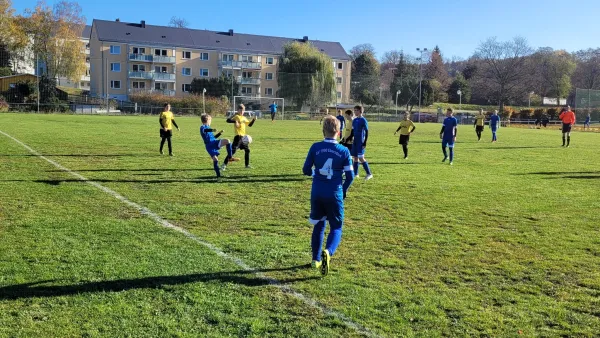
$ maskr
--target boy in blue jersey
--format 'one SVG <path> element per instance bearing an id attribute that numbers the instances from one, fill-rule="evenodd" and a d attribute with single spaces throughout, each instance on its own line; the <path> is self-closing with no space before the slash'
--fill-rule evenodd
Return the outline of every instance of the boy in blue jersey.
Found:
<path id="1" fill-rule="evenodd" d="M 342 138 L 342 132 L 345 128 L 345 125 L 346 121 L 342 113 L 342 110 L 338 110 L 338 114 L 336 117 L 340 122 L 340 131 L 338 134 L 341 141 Z"/>
<path id="2" fill-rule="evenodd" d="M 365 181 L 369 180 L 373 178 L 369 165 L 364 156 L 368 138 L 368 122 L 363 116 L 363 107 L 359 105 L 354 107 L 354 113 L 355 117 L 352 122 L 352 131 L 349 138 L 353 138 L 353 142 L 351 150 L 351 154 L 353 158 L 353 165 L 355 177 L 359 178 L 359 160 L 366 172 Z"/>
<path id="3" fill-rule="evenodd" d="M 497 141 L 497 132 L 500 127 L 500 117 L 497 110 L 495 110 L 490 118 L 490 128 L 492 132 L 492 143 L 498 142 Z"/>
<path id="4" fill-rule="evenodd" d="M 278 106 L 274 100 L 273 103 L 269 106 L 272 120 L 273 123 L 275 118 L 277 111 Z"/>
<path id="5" fill-rule="evenodd" d="M 584 123 L 584 132 L 586 129 L 587 127 L 587 130 L 590 130 L 591 117 L 589 113 L 588 113 L 586 117 L 586 119 Z"/>
<path id="6" fill-rule="evenodd" d="M 224 168 L 232 158 L 232 144 L 228 139 L 224 139 L 218 140 L 223 131 L 224 130 L 219 131 L 215 136 L 216 129 L 211 128 L 210 124 L 212 119 L 210 115 L 205 114 L 201 116 L 202 124 L 200 128 L 200 134 L 204 142 L 207 151 L 209 155 L 213 161 L 214 168 L 218 180 L 221 176 L 218 160 L 219 152 L 220 147 L 226 146 L 227 152 L 227 156 L 224 162 Z"/>
<path id="7" fill-rule="evenodd" d="M 454 150 L 454 146 L 456 139 L 458 121 L 453 115 L 453 111 L 451 108 L 447 108 L 446 117 L 443 122 L 443 125 L 440 132 L 440 138 L 442 141 L 442 148 L 444 156 L 442 162 L 445 162 L 448 158 L 446 147 L 450 149 L 450 159 L 449 164 L 452 165 L 453 164 Z"/>
<path id="8" fill-rule="evenodd" d="M 333 116 L 328 116 L 323 119 L 323 132 L 325 140 L 312 144 L 303 167 L 303 175 L 312 176 L 314 166 L 314 173 L 311 194 L 311 210 L 309 220 L 314 226 L 311 243 L 312 251 L 312 268 L 320 268 L 323 275 L 328 275 L 331 256 L 333 256 L 341 241 L 344 212 L 344 201 L 348 189 L 352 183 L 354 177 L 349 149 L 337 143 L 335 138 L 340 129 L 339 121 Z M 325 250 L 322 250 L 326 221 L 330 223 L 330 231 L 328 235 Z"/>

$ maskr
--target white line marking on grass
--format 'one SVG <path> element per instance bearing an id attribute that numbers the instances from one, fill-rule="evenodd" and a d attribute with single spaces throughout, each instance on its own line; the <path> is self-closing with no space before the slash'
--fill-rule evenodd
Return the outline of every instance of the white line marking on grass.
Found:
<path id="1" fill-rule="evenodd" d="M 233 262 L 245 271 L 252 272 L 258 277 L 266 281 L 271 285 L 296 298 L 308 305 L 321 311 L 325 314 L 336 318 L 340 320 L 348 327 L 353 329 L 359 333 L 371 337 L 380 337 L 367 328 L 353 321 L 342 313 L 335 311 L 282 283 L 278 280 L 267 276 L 261 272 L 257 272 L 239 258 L 226 253 L 216 246 L 198 237 L 186 230 L 169 222 L 147 208 L 129 200 L 115 191 L 96 182 L 90 180 L 78 173 L 73 171 L 46 157 L 24 143 L 8 134 L 0 130 L 0 133 L 14 141 L 29 151 L 29 152 L 53 165 L 57 168 L 70 174 L 83 182 L 95 187 L 119 200 L 125 204 L 137 210 L 142 214 L 152 219 L 164 227 L 174 230 L 193 240 L 209 249 L 218 256 Z"/>

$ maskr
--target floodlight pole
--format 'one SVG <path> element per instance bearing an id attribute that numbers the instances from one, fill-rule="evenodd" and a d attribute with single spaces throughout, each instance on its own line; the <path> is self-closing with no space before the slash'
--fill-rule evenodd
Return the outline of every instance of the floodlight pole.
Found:
<path id="1" fill-rule="evenodd" d="M 401 92 L 401 90 L 399 90 L 396 93 L 395 102 L 396 118 L 398 115 L 398 96 Z"/>
<path id="2" fill-rule="evenodd" d="M 457 92 L 457 93 L 459 96 L 459 112 L 462 108 L 462 91 L 459 89 Z"/>
<path id="3" fill-rule="evenodd" d="M 36 73 L 38 74 L 37 79 L 37 113 L 39 113 L 40 107 L 40 95 L 41 97 L 40 88 L 40 84 L 39 77 L 40 79 L 39 64 L 39 55 L 40 54 L 36 53 Z"/>
<path id="4" fill-rule="evenodd" d="M 203 100 L 203 113 L 205 116 L 205 98 L 206 88 L 203 88 L 202 98 Z"/>
<path id="5" fill-rule="evenodd" d="M 422 68 L 423 58 L 423 54 L 429 50 L 427 48 L 423 48 L 422 50 L 419 48 L 417 48 L 417 51 L 420 52 L 421 56 L 420 58 L 420 62 L 419 83 L 419 110 L 418 121 L 420 124 L 421 109 L 422 89 Z"/>

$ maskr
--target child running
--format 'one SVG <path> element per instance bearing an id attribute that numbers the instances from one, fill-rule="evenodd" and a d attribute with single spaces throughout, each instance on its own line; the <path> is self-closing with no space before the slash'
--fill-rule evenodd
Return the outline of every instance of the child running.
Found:
<path id="1" fill-rule="evenodd" d="M 314 227 L 311 240 L 312 254 L 312 267 L 316 269 L 320 268 L 323 275 L 327 275 L 330 268 L 330 259 L 335 253 L 341 241 L 344 216 L 344 201 L 348 189 L 353 182 L 354 176 L 349 150 L 335 141 L 340 129 L 339 121 L 333 116 L 328 116 L 323 119 L 323 130 L 324 140 L 313 144 L 309 151 L 303 167 L 303 175 L 312 176 L 314 167 L 314 174 L 311 192 L 311 210 L 309 220 Z M 324 251 L 322 249 L 326 224 L 328 220 L 330 229 Z"/>
<path id="2" fill-rule="evenodd" d="M 201 120 L 202 124 L 200 128 L 200 134 L 204 142 L 207 151 L 209 155 L 213 161 L 214 168 L 217 178 L 220 179 L 221 175 L 218 161 L 219 151 L 220 147 L 226 146 L 227 152 L 227 157 L 225 158 L 223 168 L 225 168 L 232 157 L 232 146 L 231 142 L 227 139 L 223 139 L 219 140 L 218 139 L 223 132 L 221 129 L 215 136 L 216 129 L 211 128 L 212 117 L 206 114 L 201 116 Z"/>

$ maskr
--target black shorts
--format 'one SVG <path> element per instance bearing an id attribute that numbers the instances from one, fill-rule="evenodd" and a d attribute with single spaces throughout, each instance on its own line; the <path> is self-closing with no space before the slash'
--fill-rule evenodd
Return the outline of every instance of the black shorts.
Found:
<path id="1" fill-rule="evenodd" d="M 236 135 L 234 138 L 232 145 L 235 148 L 246 150 L 250 148 L 248 146 L 244 144 L 242 140 L 243 136 Z"/>
<path id="2" fill-rule="evenodd" d="M 484 126 L 476 126 L 476 131 L 478 132 L 482 132 L 484 130 Z"/>
<path id="3" fill-rule="evenodd" d="M 567 124 L 563 123 L 562 127 L 562 131 L 563 133 L 567 133 L 571 132 L 572 125 L 571 124 Z"/>
<path id="4" fill-rule="evenodd" d="M 172 136 L 172 130 L 167 130 L 165 131 L 164 129 L 160 129 L 160 137 L 163 138 L 171 138 Z"/>
<path id="5" fill-rule="evenodd" d="M 407 145 L 409 143 L 410 135 L 400 135 L 399 142 L 399 144 L 403 145 Z"/>

